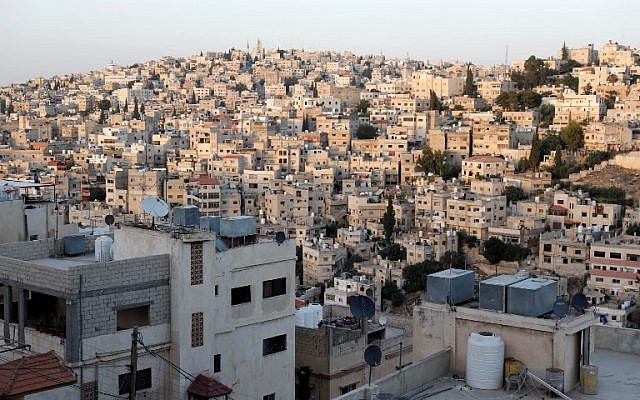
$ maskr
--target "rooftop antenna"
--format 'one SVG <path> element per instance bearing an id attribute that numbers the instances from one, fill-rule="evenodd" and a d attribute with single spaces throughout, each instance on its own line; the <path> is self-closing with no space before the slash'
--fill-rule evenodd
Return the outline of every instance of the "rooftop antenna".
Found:
<path id="1" fill-rule="evenodd" d="M 369 386 L 371 385 L 372 371 L 373 368 L 378 366 L 381 364 L 382 352 L 379 346 L 375 345 L 369 345 L 365 350 L 364 354 L 364 358 L 365 362 L 369 365 Z"/>
<path id="2" fill-rule="evenodd" d="M 160 198 L 156 197 L 148 197 L 143 199 L 141 203 L 141 207 L 145 213 L 152 216 L 152 223 L 151 228 L 154 229 L 155 225 L 155 217 L 163 218 L 168 215 L 170 208 L 168 204 Z"/>
<path id="3" fill-rule="evenodd" d="M 508 45 L 506 45 L 505 52 L 505 58 L 504 63 L 506 67 L 508 64 L 508 54 L 509 48 L 508 50 Z"/>

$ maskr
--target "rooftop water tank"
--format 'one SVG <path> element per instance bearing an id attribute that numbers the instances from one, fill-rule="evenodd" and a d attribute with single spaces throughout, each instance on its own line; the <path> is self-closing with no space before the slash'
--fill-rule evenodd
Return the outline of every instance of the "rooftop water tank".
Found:
<path id="1" fill-rule="evenodd" d="M 452 268 L 434 273 L 427 276 L 427 301 L 434 303 L 447 304 L 449 299 L 451 303 L 456 304 L 464 302 L 473 298 L 474 290 L 475 273 L 471 271 Z"/>
<path id="2" fill-rule="evenodd" d="M 490 332 L 474 332 L 468 337 L 467 347 L 466 383 L 473 388 L 488 390 L 493 390 L 501 388 L 503 384 L 504 350 L 504 342 L 502 338 Z"/>
<path id="3" fill-rule="evenodd" d="M 99 236 L 95 241 L 95 260 L 98 262 L 108 262 L 112 260 L 112 251 L 113 239 L 108 236 Z"/>
<path id="4" fill-rule="evenodd" d="M 519 282 L 527 278 L 523 276 L 509 275 L 499 275 L 480 282 L 479 289 L 479 308 L 493 310 L 502 312 L 506 312 L 507 308 L 507 287 L 512 284 Z"/>
<path id="5" fill-rule="evenodd" d="M 539 278 L 530 278 L 510 285 L 507 289 L 508 291 L 507 312 L 509 313 L 533 317 L 537 317 L 551 312 L 557 297 L 557 281 L 551 279 Z"/>

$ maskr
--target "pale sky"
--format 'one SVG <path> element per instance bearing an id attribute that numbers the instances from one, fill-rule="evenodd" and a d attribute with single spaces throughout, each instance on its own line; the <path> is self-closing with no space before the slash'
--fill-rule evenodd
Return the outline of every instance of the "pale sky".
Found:
<path id="1" fill-rule="evenodd" d="M 543 57 L 555 54 L 565 40 L 570 48 L 593 42 L 598 47 L 609 39 L 640 48 L 640 30 L 637 26 L 640 15 L 640 0 L 609 2 L 586 0 L 465 0 L 341 0 L 225 0 L 0 0 L 0 85 L 24 81 L 32 77 L 86 71 L 103 67 L 111 61 L 125 65 L 166 56 L 186 56 L 205 51 L 221 51 L 232 47 L 245 48 L 248 41 L 252 48 L 259 37 L 265 47 L 349 50 L 359 54 L 383 53 L 388 56 L 410 57 L 425 60 L 450 59 L 489 65 L 503 63 L 507 44 L 509 48 L 509 61 L 525 58 L 532 54 Z"/>

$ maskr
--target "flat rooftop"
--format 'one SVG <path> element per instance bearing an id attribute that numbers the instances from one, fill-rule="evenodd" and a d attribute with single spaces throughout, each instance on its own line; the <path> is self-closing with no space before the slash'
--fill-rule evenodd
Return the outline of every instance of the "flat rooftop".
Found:
<path id="1" fill-rule="evenodd" d="M 46 267 L 62 270 L 67 270 L 71 268 L 94 263 L 96 262 L 94 252 L 88 252 L 84 254 L 76 256 L 64 256 L 43 258 L 31 260 L 27 261 L 30 263 Z"/>
<path id="2" fill-rule="evenodd" d="M 599 369 L 598 374 L 598 395 L 587 395 L 580 393 L 579 387 L 566 394 L 574 400 L 637 400 L 640 386 L 640 355 L 623 353 L 602 349 L 597 349 L 592 356 L 592 364 L 597 365 Z M 507 393 L 504 389 L 494 390 L 482 390 L 469 388 L 462 379 L 458 380 L 450 377 L 444 377 L 428 383 L 423 388 L 401 396 L 387 398 L 391 400 L 397 399 L 414 400 L 473 400 L 482 400 L 515 399 L 525 398 L 532 400 L 545 400 L 551 398 L 544 388 L 528 379 L 521 393 Z"/>

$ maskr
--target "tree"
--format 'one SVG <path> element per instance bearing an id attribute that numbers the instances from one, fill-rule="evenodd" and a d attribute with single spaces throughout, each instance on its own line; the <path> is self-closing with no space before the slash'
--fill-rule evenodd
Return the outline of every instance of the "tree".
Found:
<path id="1" fill-rule="evenodd" d="M 128 113 L 128 99 L 125 99 L 124 110 L 125 113 Z"/>
<path id="2" fill-rule="evenodd" d="M 588 95 L 592 94 L 592 89 L 593 91 L 592 85 L 589 83 L 588 83 L 584 86 L 583 90 L 583 94 Z"/>
<path id="3" fill-rule="evenodd" d="M 386 243 L 389 244 L 392 242 L 395 225 L 396 222 L 395 217 L 395 211 L 393 205 L 392 200 L 389 196 L 386 211 L 383 216 L 382 221 Z"/>
<path id="4" fill-rule="evenodd" d="M 195 91 L 192 91 L 191 93 L 191 97 L 189 103 L 192 104 L 196 104 L 197 101 L 196 100 Z"/>
<path id="5" fill-rule="evenodd" d="M 583 129 L 578 123 L 574 121 L 570 121 L 560 132 L 560 138 L 564 143 L 568 150 L 573 152 L 583 147 L 584 142 Z"/>
<path id="6" fill-rule="evenodd" d="M 617 75 L 615 74 L 610 74 L 607 78 L 607 82 L 613 84 L 617 83 L 619 79 Z"/>
<path id="7" fill-rule="evenodd" d="M 137 98 L 138 97 L 134 98 L 134 109 L 132 114 L 132 118 L 135 119 L 140 119 L 140 115 L 138 102 Z"/>
<path id="8" fill-rule="evenodd" d="M 396 243 L 392 243 L 385 246 L 381 246 L 378 251 L 378 255 L 384 259 L 391 261 L 397 261 L 406 260 L 406 248 Z"/>
<path id="9" fill-rule="evenodd" d="M 496 98 L 495 103 L 503 109 L 507 111 L 518 111 L 520 108 L 520 97 L 517 91 L 510 92 L 503 92 Z"/>
<path id="10" fill-rule="evenodd" d="M 550 104 L 544 104 L 539 107 L 540 119 L 540 127 L 545 128 L 551 125 L 555 116 L 555 109 L 554 105 Z"/>
<path id="11" fill-rule="evenodd" d="M 145 113 L 145 108 L 144 103 L 141 103 L 140 108 L 140 115 L 144 117 Z"/>
<path id="12" fill-rule="evenodd" d="M 441 111 L 443 108 L 442 104 L 437 95 L 435 91 L 431 90 L 430 91 L 429 104 L 429 108 L 430 110 L 434 110 Z"/>
<path id="13" fill-rule="evenodd" d="M 390 281 L 386 281 L 381 290 L 381 296 L 383 299 L 390 300 L 395 308 L 396 307 L 401 306 L 405 299 L 405 296 L 401 289 L 397 287 L 396 283 Z"/>
<path id="14" fill-rule="evenodd" d="M 440 271 L 443 269 L 441 264 L 431 260 L 427 260 L 417 264 L 410 265 L 404 268 L 402 272 L 405 282 L 403 288 L 405 291 L 410 293 L 423 290 L 425 289 L 427 275 Z"/>
<path id="15" fill-rule="evenodd" d="M 106 120 L 106 118 L 105 111 L 101 109 L 100 114 L 98 121 L 98 124 L 104 124 Z"/>
<path id="16" fill-rule="evenodd" d="M 478 93 L 477 92 L 477 87 L 474 83 L 474 78 L 473 73 L 468 65 L 466 78 L 463 91 L 463 95 L 466 95 L 470 97 L 476 97 Z"/>
<path id="17" fill-rule="evenodd" d="M 512 202 L 516 202 L 522 200 L 524 200 L 528 198 L 527 194 L 519 187 L 509 185 L 505 187 L 502 194 L 506 196 L 507 205 L 511 204 Z"/>
<path id="18" fill-rule="evenodd" d="M 529 164 L 531 168 L 536 169 L 539 164 L 541 160 L 542 156 L 542 151 L 541 144 L 537 131 L 532 138 L 532 147 L 530 153 L 529 160 Z"/>
<path id="19" fill-rule="evenodd" d="M 427 145 L 423 150 L 419 162 L 423 169 L 425 173 L 430 173 L 444 177 L 447 175 L 451 168 L 449 166 L 447 162 L 445 154 L 439 150 L 434 151 Z"/>
<path id="20" fill-rule="evenodd" d="M 640 223 L 631 223 L 627 228 L 626 233 L 627 235 L 640 236 Z"/>
<path id="21" fill-rule="evenodd" d="M 531 55 L 524 63 L 524 72 L 514 71 L 511 75 L 511 79 L 516 82 L 521 89 L 532 89 L 540 85 L 544 84 L 548 76 L 554 73 L 545 67 L 544 60 L 540 59 L 533 55 Z"/>
<path id="22" fill-rule="evenodd" d="M 359 125 L 356 131 L 356 135 L 357 139 L 374 139 L 378 136 L 377 133 L 377 128 L 369 124 L 363 124 Z"/>
<path id="23" fill-rule="evenodd" d="M 119 102 L 120 101 L 116 102 L 116 104 L 115 113 L 118 114 L 121 112 Z"/>
<path id="24" fill-rule="evenodd" d="M 562 84 L 563 84 L 571 89 L 577 93 L 578 91 L 579 84 L 579 80 L 578 78 L 573 76 L 573 75 L 568 74 L 562 77 Z"/>
<path id="25" fill-rule="evenodd" d="M 520 93 L 519 101 L 521 110 L 531 109 L 540 106 L 542 101 L 542 97 L 540 94 L 530 90 L 526 90 Z"/>
<path id="26" fill-rule="evenodd" d="M 356 109 L 358 113 L 363 115 L 366 114 L 367 114 L 368 108 L 370 106 L 370 102 L 369 101 L 365 99 L 361 99 L 358 104 Z"/>
<path id="27" fill-rule="evenodd" d="M 505 244 L 498 238 L 493 237 L 485 242 L 483 252 L 486 259 L 492 264 L 496 264 L 502 260 L 502 256 L 505 250 Z"/>
<path id="28" fill-rule="evenodd" d="M 302 127 L 302 131 L 309 131 L 309 120 L 307 115 L 306 114 L 303 118 Z"/>
<path id="29" fill-rule="evenodd" d="M 561 49 L 561 60 L 566 61 L 570 60 L 569 59 L 569 51 L 567 47 L 565 42 L 563 42 L 563 45 Z"/>

